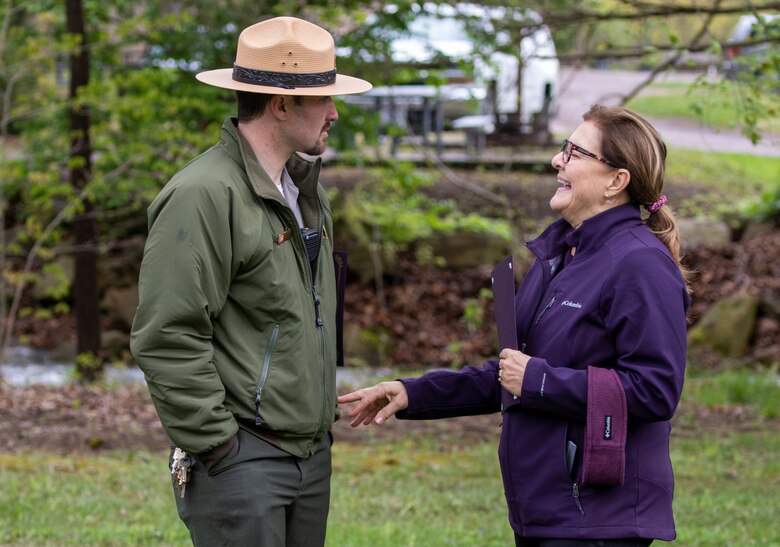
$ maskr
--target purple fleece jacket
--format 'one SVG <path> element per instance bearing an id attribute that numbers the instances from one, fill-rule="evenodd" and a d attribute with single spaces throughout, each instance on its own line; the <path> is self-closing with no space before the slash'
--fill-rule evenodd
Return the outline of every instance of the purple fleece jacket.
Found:
<path id="1" fill-rule="evenodd" d="M 672 504 L 674 482 L 669 452 L 670 421 L 681 397 L 686 359 L 686 311 L 690 302 L 683 279 L 669 252 L 642 222 L 638 206 L 628 204 L 611 209 L 587 220 L 576 232 L 563 220 L 556 221 L 527 246 L 536 258 L 515 296 L 518 336 L 522 351 L 530 356 L 520 397 L 515 398 L 503 390 L 497 380 L 497 362 L 493 360 L 457 371 L 434 371 L 416 379 L 403 379 L 409 395 L 409 407 L 397 417 L 405 419 L 429 419 L 503 412 L 499 456 L 511 526 L 520 536 L 559 538 L 675 538 Z M 614 486 L 582 484 L 582 460 L 588 404 L 588 365 L 614 370 L 624 391 L 628 422 L 626 437 L 623 484 Z M 561 271 L 563 253 L 569 245 L 578 247 L 573 260 Z"/>

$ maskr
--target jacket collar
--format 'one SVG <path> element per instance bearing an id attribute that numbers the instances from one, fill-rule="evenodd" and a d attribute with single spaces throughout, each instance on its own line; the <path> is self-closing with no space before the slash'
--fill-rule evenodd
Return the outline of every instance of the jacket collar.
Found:
<path id="1" fill-rule="evenodd" d="M 577 229 L 572 228 L 570 224 L 563 219 L 559 219 L 546 228 L 540 236 L 526 244 L 529 250 L 540 259 L 549 260 L 560 257 L 568 247 L 577 247 L 577 256 L 582 256 L 595 250 L 605 243 L 611 234 L 619 230 L 642 225 L 641 214 L 638 206 L 633 204 L 624 204 L 604 211 L 584 221 L 582 225 Z"/>
<path id="2" fill-rule="evenodd" d="M 257 196 L 264 199 L 272 199 L 283 202 L 283 198 L 270 177 L 262 168 L 248 142 L 238 131 L 236 118 L 229 118 L 222 124 L 221 135 L 221 144 L 225 147 L 227 152 L 235 161 L 244 165 L 248 178 L 249 185 Z M 287 169 L 293 181 L 299 189 L 302 196 L 310 198 L 317 196 L 317 185 L 321 164 L 321 157 L 310 160 L 305 159 L 297 154 L 293 154 L 286 164 Z"/>

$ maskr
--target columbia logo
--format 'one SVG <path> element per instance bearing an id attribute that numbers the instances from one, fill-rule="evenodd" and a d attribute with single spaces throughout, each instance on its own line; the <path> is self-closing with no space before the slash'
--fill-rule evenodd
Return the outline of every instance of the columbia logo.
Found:
<path id="1" fill-rule="evenodd" d="M 564 306 L 575 308 L 582 308 L 582 304 L 577 302 L 573 302 L 568 300 L 564 300 L 561 305 Z"/>

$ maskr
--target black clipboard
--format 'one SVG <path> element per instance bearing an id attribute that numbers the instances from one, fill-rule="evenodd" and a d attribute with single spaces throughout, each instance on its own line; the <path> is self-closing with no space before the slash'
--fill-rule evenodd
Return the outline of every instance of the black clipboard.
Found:
<path id="1" fill-rule="evenodd" d="M 491 273 L 491 277 L 494 305 L 494 309 L 499 341 L 499 350 L 506 348 L 517 350 L 518 346 L 515 306 L 515 279 L 513 258 L 511 254 L 495 267 Z"/>
<path id="2" fill-rule="evenodd" d="M 347 252 L 334 250 L 333 255 L 335 273 L 336 285 L 337 306 L 336 313 L 336 334 L 337 366 L 345 366 L 343 343 L 344 333 L 344 304 L 346 284 L 347 260 Z"/>
<path id="3" fill-rule="evenodd" d="M 515 287 L 513 257 L 510 255 L 495 267 L 491 274 L 491 279 L 494 302 L 494 309 L 499 341 L 499 352 L 505 348 L 517 350 L 518 346 L 515 305 Z M 502 387 L 501 392 L 501 408 L 502 412 L 511 405 L 518 398 Z"/>

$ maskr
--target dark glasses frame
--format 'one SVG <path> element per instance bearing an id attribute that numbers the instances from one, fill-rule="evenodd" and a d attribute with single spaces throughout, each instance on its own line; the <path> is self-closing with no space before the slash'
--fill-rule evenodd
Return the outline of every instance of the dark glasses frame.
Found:
<path id="1" fill-rule="evenodd" d="M 581 147 L 573 143 L 567 139 L 564 139 L 561 150 L 562 154 L 563 163 L 567 164 L 571 158 L 572 151 L 576 151 L 584 155 L 588 156 L 604 163 L 614 168 L 619 168 L 618 166 L 608 160 Z"/>

